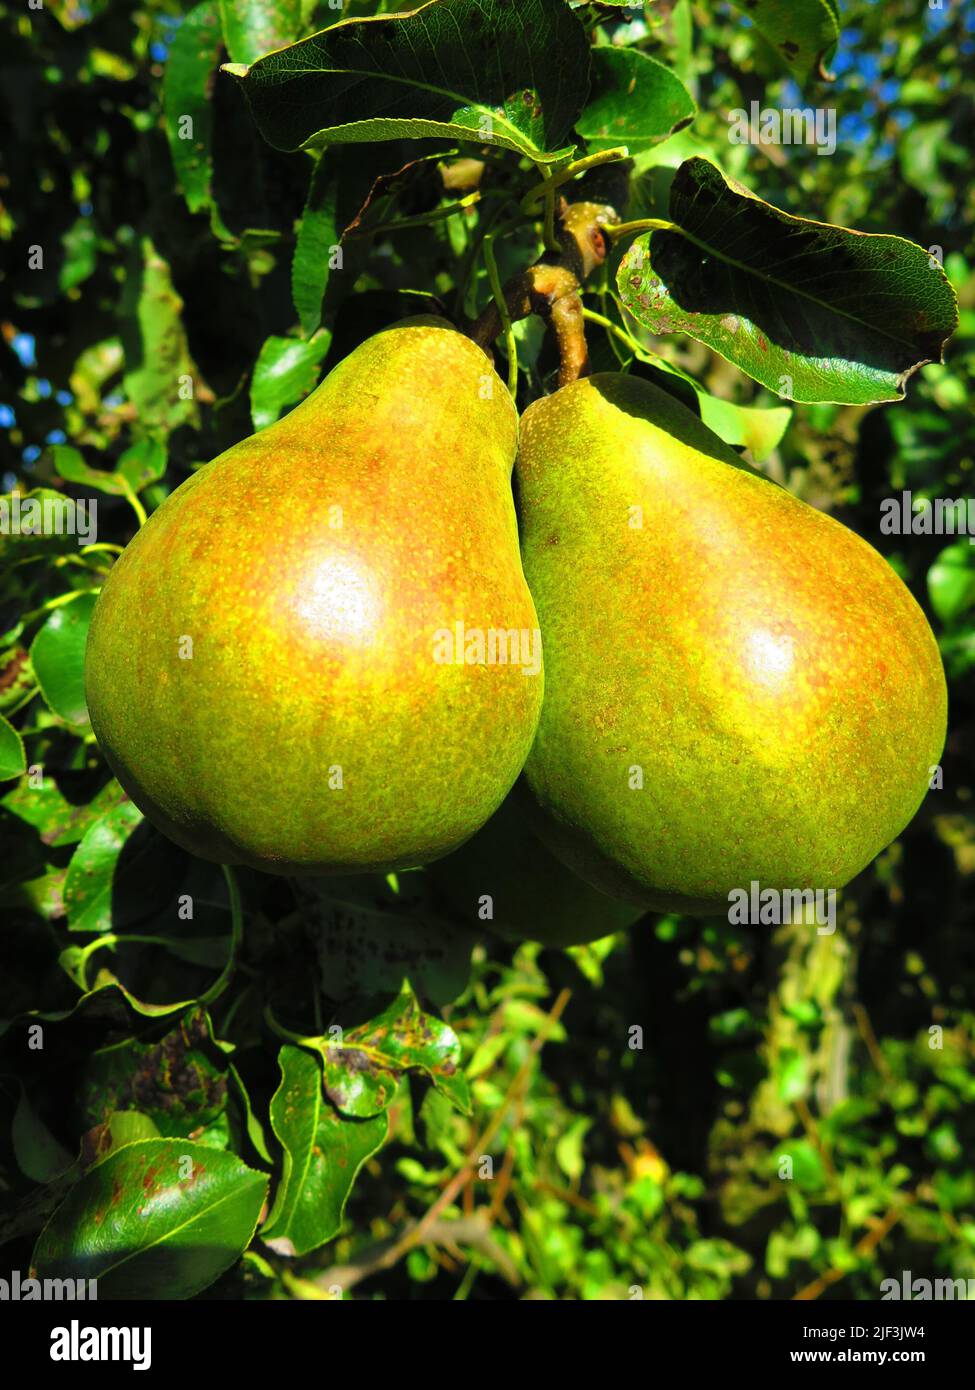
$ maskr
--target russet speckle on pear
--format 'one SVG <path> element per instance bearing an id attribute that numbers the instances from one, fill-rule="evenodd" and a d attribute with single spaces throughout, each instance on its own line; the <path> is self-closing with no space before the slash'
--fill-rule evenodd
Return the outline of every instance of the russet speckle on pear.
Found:
<path id="1" fill-rule="evenodd" d="M 462 621 L 467 628 L 535 630 L 538 622 L 521 567 L 511 485 L 518 419 L 509 395 L 480 348 L 441 320 L 424 318 L 396 326 L 362 343 L 286 418 L 238 444 L 183 483 L 150 518 L 110 573 L 93 615 L 86 657 L 86 691 L 94 733 L 113 770 L 138 807 L 168 836 L 203 858 L 288 874 L 384 871 L 425 863 L 449 852 L 475 832 L 501 803 L 522 767 L 535 732 L 542 694 L 542 674 L 527 675 L 517 665 L 446 663 L 434 659 L 435 633 Z"/>
<path id="2" fill-rule="evenodd" d="M 524 772 L 533 802 L 533 826 L 561 859 L 603 891 L 661 910 L 727 912 L 729 892 L 753 882 L 779 890 L 843 887 L 901 832 L 917 811 L 945 742 L 947 694 L 937 643 L 918 605 L 886 561 L 856 534 L 751 470 L 687 409 L 643 379 L 603 373 L 575 383 L 530 406 L 523 417 L 517 474 L 525 572 L 539 613 L 547 684 L 539 729 Z"/>

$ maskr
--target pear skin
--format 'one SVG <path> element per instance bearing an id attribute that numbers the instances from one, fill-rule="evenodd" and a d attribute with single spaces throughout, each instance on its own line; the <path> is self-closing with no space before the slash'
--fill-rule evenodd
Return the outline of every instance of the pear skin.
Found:
<path id="1" fill-rule="evenodd" d="M 641 917 L 644 909 L 610 899 L 572 873 L 532 834 L 515 790 L 492 817 L 464 846 L 428 867 L 427 876 L 455 913 L 474 929 L 486 928 L 494 935 L 511 942 L 533 940 L 550 947 L 567 947 L 590 942 L 629 927 Z"/>
<path id="2" fill-rule="evenodd" d="M 488 819 L 514 783 L 532 742 L 542 698 L 540 660 L 531 665 L 491 632 L 537 634 L 537 618 L 521 567 L 511 484 L 518 420 L 509 394 L 480 348 L 440 319 L 406 321 L 363 342 L 288 416 L 230 449 L 181 485 L 148 521 L 113 568 L 95 607 L 86 652 L 86 690 L 93 729 L 106 758 L 130 797 L 166 835 L 202 858 L 287 874 L 384 872 L 428 862 L 456 848 Z"/>
<path id="3" fill-rule="evenodd" d="M 645 380 L 602 373 L 570 385 L 531 406 L 523 416 L 517 472 L 526 574 L 538 611 L 545 653 L 546 691 L 538 733 L 524 773 L 536 803 L 533 825 L 562 860 L 601 890 L 656 909 L 725 914 L 731 893 L 756 883 L 779 891 L 842 888 L 907 826 L 922 801 L 945 742 L 947 694 L 937 643 L 918 605 L 886 561 L 859 536 L 750 469 L 687 409 Z"/>

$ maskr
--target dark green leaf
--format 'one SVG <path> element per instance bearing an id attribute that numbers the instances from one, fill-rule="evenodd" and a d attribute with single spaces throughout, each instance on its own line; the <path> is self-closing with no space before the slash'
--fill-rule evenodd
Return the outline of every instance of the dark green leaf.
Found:
<path id="1" fill-rule="evenodd" d="M 801 79 L 818 69 L 822 74 L 822 60 L 837 43 L 839 36 L 839 14 L 834 0 L 731 0 L 732 5 L 745 15 L 774 48 L 787 68 Z"/>
<path id="2" fill-rule="evenodd" d="M 93 1052 L 85 1063 L 77 1094 L 85 1129 L 105 1121 L 111 1112 L 137 1109 L 149 1117 L 163 1137 L 188 1136 L 212 1124 L 227 1107 L 227 1078 L 206 1052 L 211 1043 L 210 1023 L 204 1010 L 195 1006 L 157 1043 L 142 1043 L 133 1037 Z"/>
<path id="3" fill-rule="evenodd" d="M 503 0 L 435 0 L 406 15 L 342 22 L 247 66 L 232 64 L 226 69 L 241 81 L 262 134 L 275 148 L 291 150 L 330 143 L 445 136 L 504 146 L 546 163 L 566 157 L 572 150 L 562 147 L 582 107 L 588 83 L 589 50 L 583 26 L 562 0 L 523 0 L 516 5 Z"/>
<path id="4" fill-rule="evenodd" d="M 329 277 L 332 249 L 339 244 L 342 230 L 337 221 L 337 209 L 340 190 L 338 176 L 341 165 L 340 151 L 326 151 L 319 158 L 311 177 L 308 196 L 299 228 L 292 263 L 292 298 L 304 334 L 308 337 L 316 331 L 321 321 L 322 302 Z"/>
<path id="5" fill-rule="evenodd" d="M 412 911 L 403 910 L 411 905 L 383 892 L 383 880 L 369 877 L 357 880 L 306 880 L 299 886 L 304 910 L 318 949 L 323 989 L 338 1000 L 399 992 L 405 976 L 430 1001 L 441 1006 L 458 997 L 468 982 L 474 937 L 464 928 L 440 919 L 427 911 L 424 903 L 415 904 Z M 420 879 L 419 874 L 401 877 L 401 883 Z"/>
<path id="6" fill-rule="evenodd" d="M 305 1254 L 337 1235 L 347 1198 L 361 1165 L 380 1148 L 386 1137 L 387 1118 L 384 1112 L 370 1119 L 353 1119 L 339 1114 L 324 1096 L 320 1061 L 313 1055 L 297 1047 L 283 1046 L 278 1057 L 283 1079 L 270 1104 L 272 1129 L 284 1149 L 283 1171 L 274 1206 L 262 1233 L 263 1239 L 285 1254 Z"/>
<path id="7" fill-rule="evenodd" d="M 267 1188 L 266 1176 L 247 1167 L 238 1157 L 181 1139 L 148 1139 L 114 1151 L 75 1185 L 40 1235 L 31 1258 L 38 1278 L 96 1278 L 99 1299 L 188 1299 L 212 1283 L 245 1251 L 254 1233 Z"/>
<path id="8" fill-rule="evenodd" d="M 761 201 L 702 158 L 692 158 L 679 167 L 670 191 L 670 217 L 681 231 L 660 230 L 643 235 L 629 248 L 618 269 L 618 285 L 625 308 L 653 333 L 685 333 L 707 344 L 768 388 L 792 400 L 864 403 L 902 398 L 907 377 L 923 363 L 941 358 L 943 344 L 958 322 L 954 294 L 942 270 L 921 247 L 899 237 L 867 234 L 792 216 Z"/>
<path id="9" fill-rule="evenodd" d="M 22 1090 L 14 1115 L 11 1134 L 12 1147 L 19 1169 L 31 1180 L 38 1183 L 46 1183 L 52 1181 L 67 1171 L 74 1161 L 73 1156 L 62 1146 L 36 1111 L 26 1091 Z"/>

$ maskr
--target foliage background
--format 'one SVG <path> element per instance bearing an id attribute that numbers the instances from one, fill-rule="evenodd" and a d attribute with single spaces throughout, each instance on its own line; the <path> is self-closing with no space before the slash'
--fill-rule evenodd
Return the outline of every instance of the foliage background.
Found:
<path id="1" fill-rule="evenodd" d="M 846 3 L 833 85 L 798 85 L 735 8 L 682 1 L 624 13 L 612 34 L 669 63 L 701 108 L 693 125 L 638 156 L 635 201 L 653 215 L 680 160 L 699 152 L 787 211 L 939 246 L 963 312 L 944 364 L 924 367 L 893 407 L 801 406 L 762 468 L 814 504 L 835 513 L 885 552 L 929 612 L 950 676 L 951 716 L 943 779 L 907 832 L 845 894 L 836 938 L 649 916 L 628 934 L 564 953 L 480 940 L 462 993 L 463 937 L 427 952 L 413 984 L 452 1028 L 474 1112 L 453 1108 L 431 1061 L 398 1078 L 382 1150 L 353 1122 L 364 1162 L 337 1239 L 296 1262 L 258 1241 L 209 1288 L 206 1297 L 321 1298 L 337 1282 L 356 1298 L 466 1298 L 704 1298 L 875 1297 L 886 1276 L 975 1278 L 975 947 L 973 943 L 975 547 L 937 537 L 880 537 L 879 500 L 892 495 L 972 495 L 975 296 L 971 265 L 974 17 L 964 6 Z M 232 80 L 218 75 L 221 7 L 247 29 L 247 4 L 193 10 L 208 45 L 211 170 L 185 171 L 192 213 L 174 173 L 164 109 L 180 48 L 185 7 L 168 1 L 50 0 L 42 14 L 2 3 L 3 72 L 1 491 L 46 487 L 99 498 L 100 540 L 119 543 L 194 468 L 291 406 L 354 344 L 434 294 L 447 308 L 480 308 L 489 296 L 483 268 L 468 255 L 479 215 L 347 240 L 344 270 L 330 277 L 318 332 L 314 288 L 299 321 L 291 280 L 297 230 L 308 191 L 309 155 L 276 153 L 262 141 Z M 0 1222 L 5 1264 L 27 1269 L 38 1231 L 77 1179 L 78 1142 L 118 1149 L 127 1137 L 188 1137 L 260 1170 L 276 1161 L 266 1110 L 278 1082 L 276 1045 L 261 1011 L 268 998 L 300 1015 L 317 940 L 335 973 L 367 994 L 389 992 L 390 978 L 351 963 L 349 935 L 418 930 L 441 911 L 420 874 L 303 902 L 285 882 L 240 874 L 248 930 L 236 989 L 213 1000 L 212 1035 L 195 1009 L 155 1020 L 146 1010 L 206 990 L 226 960 L 227 890 L 221 874 L 171 848 L 116 800 L 77 700 L 77 657 L 88 598 L 61 599 L 98 585 L 112 552 L 13 554 L 0 537 L 0 705 L 46 772 L 40 799 L 22 777 L 0 796 L 0 1018 L 72 1009 L 83 988 L 122 981 L 131 994 L 49 1025 L 50 1045 L 26 1059 L 13 1023 L 0 1040 Z M 838 111 L 838 151 L 729 144 L 727 113 L 738 107 L 799 105 L 801 97 Z M 375 177 L 442 148 L 401 143 L 340 152 L 331 218 L 350 223 Z M 718 396 L 746 405 L 775 401 L 701 344 L 673 338 L 653 344 Z M 433 160 L 387 186 L 371 207 L 372 225 L 423 215 L 442 197 Z M 431 1209 L 471 1144 L 497 1116 L 493 1173 Z M 534 326 L 519 329 L 526 392 L 539 391 L 548 369 Z M 524 227 L 498 249 L 505 274 L 537 252 L 537 228 Z M 304 3 L 293 36 L 335 21 L 335 10 Z M 429 1240 L 408 1250 L 402 1235 L 427 1212 Z M 180 924 L 173 907 L 180 891 L 194 894 L 196 920 Z M 233 1037 L 239 1088 L 213 1038 Z M 195 384 L 192 399 L 173 398 L 171 382 L 185 372 Z M 611 340 L 593 331 L 595 360 L 614 363 Z M 340 1213 L 342 1193 L 324 1179 L 323 1204 Z M 28 269 L 29 245 L 44 245 L 44 269 Z M 556 998 L 562 1015 L 537 1049 Z M 794 1161 L 793 1181 L 778 1179 L 783 1154 Z M 632 1026 L 643 1027 L 643 1049 L 627 1047 Z M 352 2 L 353 14 L 398 7 Z"/>

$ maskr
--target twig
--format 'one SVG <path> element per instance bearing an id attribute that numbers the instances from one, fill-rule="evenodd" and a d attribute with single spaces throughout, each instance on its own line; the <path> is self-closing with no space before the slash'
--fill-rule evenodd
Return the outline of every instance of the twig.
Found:
<path id="1" fill-rule="evenodd" d="M 854 1254 L 861 1259 L 867 1256 L 882 1241 L 901 1218 L 906 1202 L 897 1207 L 892 1207 L 878 1225 L 864 1237 L 854 1248 Z M 825 1290 L 845 1277 L 851 1271 L 847 1269 L 831 1268 L 826 1273 L 810 1283 L 793 1296 L 793 1301 L 812 1301 L 818 1298 Z"/>

